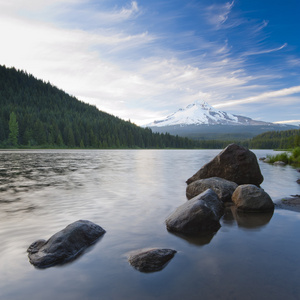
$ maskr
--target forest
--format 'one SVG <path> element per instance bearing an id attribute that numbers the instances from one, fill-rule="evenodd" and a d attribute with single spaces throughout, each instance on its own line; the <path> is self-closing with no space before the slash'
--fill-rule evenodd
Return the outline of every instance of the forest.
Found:
<path id="1" fill-rule="evenodd" d="M 99 110 L 95 107 L 78 100 L 52 85 L 36 78 L 26 72 L 3 66 L 0 66 L 0 147 L 5 148 L 93 148 L 97 149 L 106 148 L 195 148 L 200 147 L 198 142 L 185 138 L 164 134 L 154 133 L 148 128 L 144 129 L 128 121 L 125 121 Z"/>
<path id="2" fill-rule="evenodd" d="M 236 143 L 249 148 L 266 149 L 287 149 L 300 146 L 300 130 L 274 131 L 261 134 L 251 139 L 245 140 L 234 139 L 230 140 L 197 140 L 171 135 L 167 133 L 155 133 L 149 128 L 142 128 L 132 123 L 106 113 L 93 106 L 78 100 L 52 85 L 36 78 L 26 72 L 3 66 L 0 66 L 0 148 L 82 148 L 97 149 L 120 148 L 153 149 L 174 148 L 191 149 L 195 148 L 216 149 L 224 148 L 231 143 Z"/>
<path id="3" fill-rule="evenodd" d="M 274 131 L 266 132 L 256 136 L 245 143 L 249 148 L 264 149 L 292 149 L 298 147 L 300 147 L 300 129 L 295 129 L 297 130 Z"/>

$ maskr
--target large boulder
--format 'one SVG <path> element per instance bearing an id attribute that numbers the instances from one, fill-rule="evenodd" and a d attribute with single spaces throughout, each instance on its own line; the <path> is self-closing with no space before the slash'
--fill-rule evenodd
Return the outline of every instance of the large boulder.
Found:
<path id="1" fill-rule="evenodd" d="M 185 234 L 193 234 L 217 231 L 220 227 L 219 219 L 222 215 L 224 211 L 223 204 L 214 191 L 208 188 L 206 191 L 200 194 L 178 207 L 173 214 L 167 218 L 166 223 L 167 229 L 171 232 L 175 232 Z"/>
<path id="2" fill-rule="evenodd" d="M 232 199 L 236 206 L 238 210 L 249 212 L 261 212 L 270 211 L 274 210 L 274 204 L 272 200 L 268 194 L 262 189 L 254 185 L 248 184 L 244 185 L 239 185 L 232 195 Z"/>
<path id="3" fill-rule="evenodd" d="M 74 259 L 80 254 L 89 246 L 97 241 L 97 239 L 105 233 L 104 229 L 98 225 L 86 220 L 79 220 L 69 225 L 64 229 L 56 233 L 48 240 L 38 240 L 30 245 L 27 251 L 30 262 L 35 266 L 39 268 L 46 268 L 57 264 L 61 264 Z"/>
<path id="4" fill-rule="evenodd" d="M 236 183 L 239 185 L 244 184 L 253 184 L 259 186 L 263 181 L 263 177 L 260 170 L 257 159 L 255 154 L 249 150 L 245 148 L 235 144 L 230 144 L 220 153 L 212 160 L 201 168 L 200 170 L 187 180 L 187 185 L 197 180 L 207 178 L 214 177 L 218 177 L 223 178 Z"/>
<path id="5" fill-rule="evenodd" d="M 229 181 L 225 179 L 217 177 L 210 177 L 212 178 L 208 178 L 197 180 L 188 185 L 186 189 L 186 195 L 188 199 L 190 199 L 194 197 L 208 189 L 212 189 L 218 196 L 221 201 L 225 202 L 229 202 L 231 201 L 231 197 L 233 193 L 238 186 L 235 182 Z"/>
<path id="6" fill-rule="evenodd" d="M 159 271 L 163 269 L 174 256 L 177 251 L 170 249 L 150 249 L 146 250 L 140 250 L 129 256 L 128 260 L 131 265 L 136 269 L 141 272 L 146 272 L 146 273 Z"/>

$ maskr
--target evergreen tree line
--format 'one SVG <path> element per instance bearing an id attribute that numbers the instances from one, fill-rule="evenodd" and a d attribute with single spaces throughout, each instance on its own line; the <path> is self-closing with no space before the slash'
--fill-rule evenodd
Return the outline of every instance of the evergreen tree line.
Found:
<path id="1" fill-rule="evenodd" d="M 129 121 L 125 121 L 101 111 L 94 106 L 82 102 L 51 85 L 35 78 L 25 72 L 3 66 L 0 66 L 0 147 L 45 147 L 80 148 L 195 148 L 201 145 L 196 141 L 168 134 L 153 133 L 151 129 L 139 127 Z"/>
<path id="2" fill-rule="evenodd" d="M 266 132 L 259 135 L 253 138 L 245 143 L 247 147 L 251 148 L 262 149 L 292 149 L 298 147 L 300 147 L 300 129 L 295 130 L 277 131 Z"/>

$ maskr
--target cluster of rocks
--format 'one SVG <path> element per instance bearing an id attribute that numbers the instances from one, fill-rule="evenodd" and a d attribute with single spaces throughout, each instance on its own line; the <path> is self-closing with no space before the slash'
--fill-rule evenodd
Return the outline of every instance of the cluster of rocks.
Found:
<path id="1" fill-rule="evenodd" d="M 219 221 L 224 212 L 224 207 L 229 203 L 236 206 L 237 210 L 249 213 L 258 212 L 265 212 L 274 210 L 274 204 L 271 198 L 259 185 L 264 181 L 255 154 L 246 148 L 234 144 L 230 144 L 212 160 L 203 166 L 200 170 L 187 180 L 186 194 L 188 201 L 177 208 L 173 214 L 167 218 L 166 223 L 167 229 L 171 232 L 185 234 L 195 234 L 212 232 L 218 230 L 220 226 Z"/>
<path id="2" fill-rule="evenodd" d="M 40 239 L 31 244 L 27 250 L 30 263 L 39 268 L 47 268 L 56 265 L 64 264 L 73 260 L 79 256 L 90 246 L 99 240 L 100 237 L 104 235 L 106 231 L 100 226 L 88 220 L 78 220 L 52 236 L 47 240 Z M 162 270 L 175 255 L 176 251 L 171 249 L 157 249 L 156 248 L 146 250 L 142 249 L 130 254 L 128 260 L 134 268 L 141 272 L 153 272 Z"/>
<path id="3" fill-rule="evenodd" d="M 272 164 L 274 165 L 281 166 L 285 166 L 286 164 L 285 162 L 281 161 L 276 161 Z M 266 163 L 270 163 L 271 162 L 270 158 L 266 157 L 268 158 L 264 157 L 262 157 L 258 159 Z"/>
<path id="4" fill-rule="evenodd" d="M 190 178 L 187 181 L 186 195 L 188 200 L 176 209 L 166 220 L 166 226 L 168 230 L 182 237 L 199 235 L 204 234 L 210 241 L 211 235 L 221 227 L 219 221 L 224 213 L 224 207 L 229 203 L 235 205 L 237 209 L 247 213 L 273 211 L 274 204 L 269 195 L 258 186 L 264 181 L 255 154 L 248 150 L 235 144 L 231 144 Z M 61 264 L 71 261 L 83 253 L 85 249 L 96 242 L 106 231 L 98 225 L 86 220 L 79 220 L 69 225 L 64 229 L 55 234 L 48 240 L 39 240 L 31 244 L 28 249 L 28 256 L 31 263 L 38 268 L 46 268 L 57 264 Z M 137 270 L 143 272 L 153 272 L 162 270 L 174 256 L 176 251 L 172 249 L 158 249 L 142 249 L 130 254 L 128 258 L 129 263 Z"/>

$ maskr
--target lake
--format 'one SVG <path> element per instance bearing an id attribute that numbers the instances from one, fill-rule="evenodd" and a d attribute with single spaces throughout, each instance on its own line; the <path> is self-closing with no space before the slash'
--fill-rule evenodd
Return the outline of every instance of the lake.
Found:
<path id="1" fill-rule="evenodd" d="M 190 239 L 181 238 L 168 232 L 164 221 L 177 207 L 185 202 L 186 180 L 221 150 L 25 150 L 4 151 L 0 152 L 0 300 L 32 299 L 131 299 L 300 299 L 300 242 L 299 237 L 300 213 L 277 209 L 271 214 L 238 214 L 229 208 L 221 220 L 222 226 L 215 235 Z M 101 239 L 76 260 L 64 265 L 41 270 L 34 267 L 29 262 L 26 251 L 31 243 L 40 238 L 46 239 L 78 219 L 89 220 L 103 227 L 107 232 Z M 275 166 L 259 162 L 264 179 L 262 186 L 274 200 L 294 194 L 300 194 L 300 185 L 296 183 L 299 173 L 291 166 Z M 130 251 L 148 247 L 170 248 L 178 251 L 163 271 L 152 273 L 140 273 L 129 265 L 126 257 Z M 271 154 L 273 150 L 254 150 L 257 158 Z"/>

